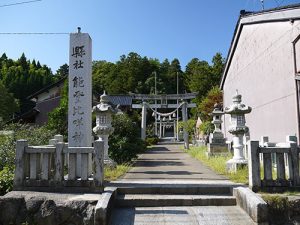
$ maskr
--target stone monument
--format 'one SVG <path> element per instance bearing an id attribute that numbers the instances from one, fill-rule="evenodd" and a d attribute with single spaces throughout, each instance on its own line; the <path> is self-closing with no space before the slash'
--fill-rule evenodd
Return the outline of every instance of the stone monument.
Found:
<path id="1" fill-rule="evenodd" d="M 91 77 L 92 65 L 92 41 L 88 33 L 81 33 L 78 27 L 78 33 L 70 33 L 69 66 L 69 79 L 68 124 L 68 139 L 69 147 L 92 147 L 92 121 L 91 117 L 92 101 L 92 81 Z M 91 161 L 91 155 L 82 158 L 80 154 L 75 155 L 70 153 L 69 162 L 72 166 L 76 159 L 77 160 L 76 167 L 76 176 L 80 177 L 81 173 L 81 160 L 87 161 Z M 91 171 L 92 162 L 88 162 L 89 167 L 89 171 Z"/>
<path id="2" fill-rule="evenodd" d="M 96 115 L 96 125 L 93 129 L 93 132 L 98 136 L 99 140 L 105 141 L 104 142 L 104 164 L 111 166 L 115 166 L 116 164 L 113 160 L 109 158 L 108 153 L 109 146 L 108 143 L 108 139 L 109 135 L 113 133 L 114 129 L 111 124 L 112 120 L 112 115 L 117 113 L 118 111 L 117 106 L 116 108 L 111 105 L 108 98 L 104 90 L 104 94 L 100 96 L 100 104 L 97 105 L 93 107 L 93 111 Z"/>
<path id="3" fill-rule="evenodd" d="M 231 124 L 228 131 L 233 135 L 233 144 L 234 154 L 233 158 L 226 162 L 227 170 L 229 171 L 236 172 L 237 168 L 241 166 L 247 165 L 247 161 L 244 156 L 243 149 L 244 148 L 243 139 L 244 134 L 248 132 L 249 128 L 245 125 L 246 121 L 245 118 L 245 114 L 250 113 L 252 109 L 252 108 L 241 103 L 242 97 L 237 91 L 235 96 L 233 98 L 233 103 L 230 107 L 225 107 L 225 114 L 229 114 L 231 117 Z"/>
<path id="4" fill-rule="evenodd" d="M 221 109 L 221 106 L 218 104 L 216 104 L 215 103 L 213 112 L 211 114 L 213 117 L 212 125 L 213 123 L 215 127 L 213 133 L 210 133 L 209 138 L 208 149 L 207 156 L 209 157 L 215 155 L 225 154 L 228 153 L 227 143 L 226 145 L 225 141 L 226 141 L 223 134 L 221 130 L 221 126 L 222 122 L 223 122 L 221 118 L 224 113 Z"/>

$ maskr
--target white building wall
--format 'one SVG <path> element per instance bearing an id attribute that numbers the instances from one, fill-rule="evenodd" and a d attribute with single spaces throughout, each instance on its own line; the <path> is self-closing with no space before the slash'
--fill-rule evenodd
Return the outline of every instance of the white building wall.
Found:
<path id="1" fill-rule="evenodd" d="M 223 86 L 224 96 L 224 106 L 228 106 L 232 104 L 232 100 L 237 88 L 242 97 L 243 103 L 252 107 L 252 112 L 246 115 L 246 124 L 250 129 L 250 136 L 252 140 L 259 140 L 261 135 L 266 135 L 270 137 L 270 141 L 278 141 L 283 142 L 286 135 L 298 135 L 297 112 L 294 63 L 293 48 L 292 42 L 300 33 L 300 23 L 296 20 L 294 23 L 288 22 L 278 22 L 244 25 L 230 66 L 228 70 L 226 79 Z M 229 115 L 225 115 L 223 130 L 227 138 L 231 141 L 231 135 L 227 132 L 229 124 Z"/>

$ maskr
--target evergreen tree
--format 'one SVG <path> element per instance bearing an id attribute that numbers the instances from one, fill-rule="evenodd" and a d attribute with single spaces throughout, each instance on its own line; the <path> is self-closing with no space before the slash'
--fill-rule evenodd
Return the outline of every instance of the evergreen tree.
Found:
<path id="1" fill-rule="evenodd" d="M 0 114 L 1 120 L 6 121 L 12 118 L 14 113 L 18 110 L 18 106 L 17 102 L 14 98 L 12 94 L 10 94 L 0 80 L 0 97 L 1 95 L 0 101 L 0 105 L 3 107 L 0 107 Z"/>

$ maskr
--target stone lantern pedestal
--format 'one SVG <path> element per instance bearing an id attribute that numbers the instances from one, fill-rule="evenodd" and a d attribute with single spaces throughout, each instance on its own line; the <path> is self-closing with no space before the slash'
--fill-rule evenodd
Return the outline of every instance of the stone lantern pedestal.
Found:
<path id="1" fill-rule="evenodd" d="M 249 127 L 245 126 L 246 121 L 245 118 L 245 114 L 250 113 L 252 109 L 252 108 L 241 103 L 241 100 L 242 96 L 237 93 L 233 98 L 233 104 L 230 106 L 225 108 L 225 113 L 230 115 L 231 117 L 231 124 L 229 128 L 229 134 L 230 132 L 233 136 L 233 144 L 234 154 L 233 158 L 226 162 L 227 170 L 232 172 L 236 172 L 238 168 L 247 165 L 248 161 L 245 159 L 243 151 L 244 146 L 243 142 L 243 138 L 245 134 L 249 131 Z"/>
<path id="2" fill-rule="evenodd" d="M 214 109 L 212 113 L 213 119 L 212 124 L 214 124 L 215 128 L 213 132 L 214 133 L 210 133 L 208 146 L 207 155 L 209 157 L 215 155 L 219 155 L 228 153 L 228 149 L 226 143 L 225 144 L 226 139 L 225 139 L 223 134 L 221 130 L 221 125 L 222 121 L 221 118 L 224 113 L 222 111 L 219 105 L 215 103 L 214 108 Z"/>
<path id="3" fill-rule="evenodd" d="M 100 96 L 100 104 L 97 105 L 93 107 L 93 111 L 96 115 L 96 125 L 93 129 L 93 132 L 98 136 L 99 140 L 104 141 L 104 164 L 107 165 L 115 167 L 116 163 L 108 156 L 108 151 L 109 147 L 108 142 L 109 135 L 113 133 L 114 129 L 111 124 L 112 120 L 112 115 L 118 112 L 117 108 L 114 108 L 109 102 L 108 96 L 107 96 L 104 91 L 104 94 Z"/>

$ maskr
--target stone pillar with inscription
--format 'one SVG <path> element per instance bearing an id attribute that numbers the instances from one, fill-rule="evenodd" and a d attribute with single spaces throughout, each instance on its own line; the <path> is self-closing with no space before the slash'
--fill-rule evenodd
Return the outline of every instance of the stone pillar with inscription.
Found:
<path id="1" fill-rule="evenodd" d="M 92 41 L 88 33 L 80 33 L 80 28 L 78 28 L 78 33 L 70 33 L 69 66 L 69 91 L 68 114 L 68 142 L 70 147 L 90 147 L 92 143 L 92 80 L 91 76 L 92 70 Z M 80 158 L 80 154 L 69 154 L 69 165 L 76 165 L 76 176 L 81 177 L 81 162 L 88 161 L 90 157 L 84 156 Z M 93 162 L 88 162 L 89 166 Z"/>

